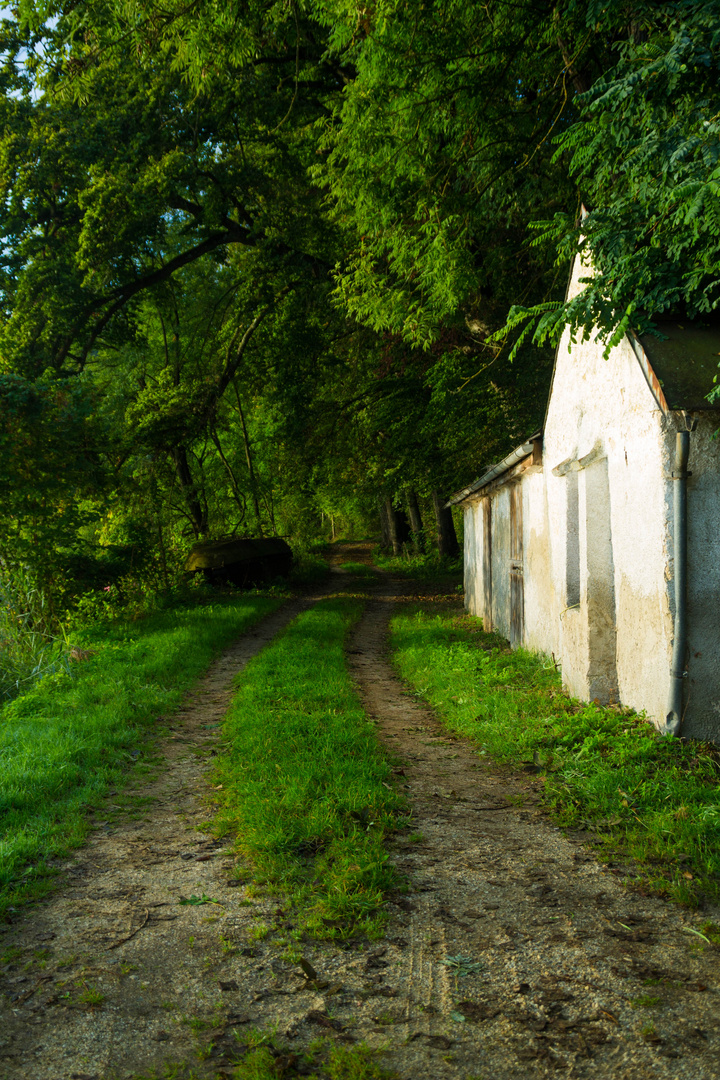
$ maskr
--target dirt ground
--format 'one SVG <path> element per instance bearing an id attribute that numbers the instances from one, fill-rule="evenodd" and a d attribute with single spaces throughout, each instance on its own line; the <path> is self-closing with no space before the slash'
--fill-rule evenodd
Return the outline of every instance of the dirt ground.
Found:
<path id="1" fill-rule="evenodd" d="M 392 756 L 395 776 L 412 806 L 415 830 L 392 844 L 392 856 L 410 886 L 390 899 L 387 937 L 380 942 L 303 942 L 303 959 L 317 972 L 314 979 L 286 957 L 293 910 L 238 883 L 230 844 L 212 839 L 212 790 L 208 776 L 233 675 L 314 598 L 290 601 L 223 654 L 171 721 L 172 731 L 159 740 L 157 773 L 136 786 L 137 812 L 98 821 L 89 843 L 62 867 L 61 884 L 51 898 L 25 911 L 0 936 L 0 953 L 10 957 L 0 973 L 0 1080 L 113 1080 L 155 1075 L 229 1077 L 247 1049 L 249 1031 L 272 1031 L 292 1049 L 321 1037 L 374 1046 L 402 1080 L 498 1080 L 555 1075 L 628 1079 L 720 1078 L 717 953 L 692 932 L 699 916 L 623 887 L 624 868 L 599 865 L 584 836 L 566 836 L 539 812 L 537 781 L 487 766 L 467 740 L 456 738 L 400 683 L 387 659 L 387 624 L 394 607 L 425 591 L 435 603 L 458 603 L 432 589 L 385 577 L 368 588 L 367 610 L 348 642 L 348 660 L 364 704 Z M 368 546 L 345 545 L 333 561 L 368 561 Z M 206 895 L 214 903 L 181 904 L 179 900 Z"/>

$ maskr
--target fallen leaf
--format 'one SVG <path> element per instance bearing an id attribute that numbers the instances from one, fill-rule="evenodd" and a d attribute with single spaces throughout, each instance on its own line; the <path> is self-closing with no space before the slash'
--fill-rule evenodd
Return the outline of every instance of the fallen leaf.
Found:
<path id="1" fill-rule="evenodd" d="M 343 1025 L 339 1020 L 331 1018 L 325 1013 L 318 1010 L 310 1010 L 305 1018 L 309 1022 L 314 1023 L 326 1028 L 330 1028 L 339 1031 L 343 1031 Z"/>
<path id="2" fill-rule="evenodd" d="M 317 981 L 318 975 L 312 965 L 303 957 L 301 957 L 298 962 L 301 968 L 309 980 Z"/>
<path id="3" fill-rule="evenodd" d="M 431 1035 L 427 1037 L 429 1046 L 433 1048 L 443 1049 L 447 1050 L 453 1045 L 452 1041 L 445 1036 L 441 1035 Z"/>

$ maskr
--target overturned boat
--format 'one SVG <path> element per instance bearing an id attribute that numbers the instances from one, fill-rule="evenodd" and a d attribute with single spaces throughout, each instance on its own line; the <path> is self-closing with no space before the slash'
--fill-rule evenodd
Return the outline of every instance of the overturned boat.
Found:
<path id="1" fill-rule="evenodd" d="M 228 538 L 219 540 L 198 542 L 192 548 L 185 562 L 185 571 L 191 574 L 202 573 L 206 579 L 216 584 L 230 583 L 242 587 L 257 585 L 279 576 L 286 576 L 292 567 L 293 557 L 291 547 L 281 538 Z"/>

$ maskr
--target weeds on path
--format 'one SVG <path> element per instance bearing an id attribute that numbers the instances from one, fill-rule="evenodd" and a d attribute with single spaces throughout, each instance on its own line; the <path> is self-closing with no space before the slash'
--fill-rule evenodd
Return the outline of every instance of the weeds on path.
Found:
<path id="1" fill-rule="evenodd" d="M 450 728 L 475 740 L 480 753 L 497 761 L 535 767 L 544 779 L 544 802 L 561 825 L 590 828 L 603 850 L 637 860 L 645 887 L 694 905 L 704 896 L 720 899 L 720 776 L 717 747 L 665 738 L 632 710 L 578 703 L 564 692 L 554 663 L 523 650 L 512 651 L 500 636 L 482 633 L 475 618 L 446 616 L 417 610 L 399 615 L 392 621 L 392 642 L 399 673 L 434 707 Z"/>
<path id="2" fill-rule="evenodd" d="M 313 1080 L 399 1080 L 398 1074 L 381 1066 L 378 1060 L 382 1052 L 363 1045 L 348 1047 L 336 1045 L 325 1039 L 318 1039 L 305 1049 L 291 1049 L 283 1045 L 270 1033 L 256 1031 L 247 1033 L 242 1041 L 238 1040 L 237 1063 L 232 1066 L 234 1080 L 278 1080 L 278 1077 L 293 1078 L 303 1076 Z M 167 1064 L 160 1073 L 156 1070 L 132 1076 L 128 1080 L 189 1080 L 200 1080 L 196 1072 L 181 1065 Z M 229 1076 L 224 1069 L 218 1076 Z"/>
<path id="3" fill-rule="evenodd" d="M 260 880 L 285 892 L 299 909 L 298 925 L 307 932 L 326 937 L 378 932 L 382 919 L 378 912 L 395 878 L 384 848 L 384 832 L 395 827 L 404 800 L 387 785 L 390 772 L 372 725 L 361 708 L 346 670 L 342 643 L 350 625 L 361 614 L 362 602 L 348 597 L 324 600 L 294 621 L 284 634 L 252 661 L 239 677 L 237 695 L 229 712 L 224 731 L 225 751 L 215 773 L 223 788 L 217 794 L 224 804 L 217 821 L 218 830 L 237 832 L 237 850 L 251 861 Z"/>
<path id="4" fill-rule="evenodd" d="M 280 1052 L 275 1048 L 262 1047 L 251 1052 L 235 1069 L 235 1080 L 276 1080 L 280 1074 L 289 1077 L 309 1074 L 312 1069 L 311 1080 L 322 1080 L 397 1080 L 398 1074 L 382 1067 L 377 1060 L 377 1052 L 363 1046 L 358 1047 L 328 1046 L 321 1045 L 304 1052 Z"/>
<path id="5" fill-rule="evenodd" d="M 67 673 L 47 676 L 26 693 L 0 710 L 0 917 L 21 900 L 46 890 L 50 872 L 46 860 L 80 844 L 88 831 L 88 810 L 99 805 L 110 787 L 122 782 L 122 773 L 141 753 L 138 744 L 147 728 L 168 713 L 221 649 L 281 602 L 263 596 L 244 596 L 222 603 L 164 610 L 133 624 L 118 623 L 107 629 L 93 628 L 83 641 L 92 655 Z"/>

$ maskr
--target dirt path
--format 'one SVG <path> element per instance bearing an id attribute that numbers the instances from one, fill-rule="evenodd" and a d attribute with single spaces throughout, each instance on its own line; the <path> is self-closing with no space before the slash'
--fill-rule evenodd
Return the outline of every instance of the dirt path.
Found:
<path id="1" fill-rule="evenodd" d="M 563 1074 L 630 1079 L 719 1078 L 716 962 L 691 933 L 682 910 L 626 891 L 579 843 L 565 837 L 536 812 L 532 781 L 486 769 L 467 741 L 455 739 L 400 684 L 386 660 L 386 625 L 394 603 L 424 590 L 415 584 L 384 579 L 376 588 L 347 648 L 351 667 L 368 710 L 397 762 L 396 775 L 414 808 L 416 837 L 394 843 L 392 857 L 409 879 L 410 892 L 392 898 L 387 938 L 381 942 L 303 942 L 303 957 L 318 973 L 311 982 L 288 952 L 293 911 L 232 881 L 234 861 L 228 847 L 201 831 L 214 812 L 207 780 L 216 728 L 228 704 L 231 679 L 238 669 L 311 600 L 291 602 L 224 654 L 173 721 L 174 736 L 158 748 L 164 760 L 159 775 L 134 792 L 147 803 L 141 819 L 128 819 L 106 833 L 101 823 L 87 846 L 66 866 L 67 884 L 2 935 L 0 953 L 17 950 L 0 974 L 0 1080 L 110 1080 L 152 1075 L 228 1077 L 247 1051 L 249 1029 L 272 1030 L 292 1049 L 305 1046 L 318 1036 L 376 1047 L 403 1080 L 497 1080 Z M 367 545 L 333 552 L 333 561 L 367 561 Z M 288 1058 L 278 1058 L 278 1075 L 296 1076 Z M 210 897 L 217 904 L 178 904 L 193 895 Z"/>
<path id="2" fill-rule="evenodd" d="M 481 1077 L 485 1080 L 554 1074 L 639 1080 L 646 1077 L 711 1079 L 720 1076 L 717 954 L 687 929 L 696 922 L 675 906 L 628 891 L 593 856 L 582 841 L 566 837 L 533 808 L 538 796 L 532 781 L 485 767 L 466 739 L 455 738 L 403 688 L 386 659 L 387 624 L 392 605 L 379 595 L 355 630 L 350 646 L 350 662 L 368 713 L 378 720 L 378 731 L 399 761 L 397 775 L 407 788 L 419 841 L 397 846 L 396 865 L 409 876 L 411 892 L 396 903 L 388 936 L 395 944 L 384 957 L 390 964 L 378 981 L 378 991 L 391 984 L 398 992 L 383 1021 L 392 1026 L 393 1063 L 403 1077 Z"/>

